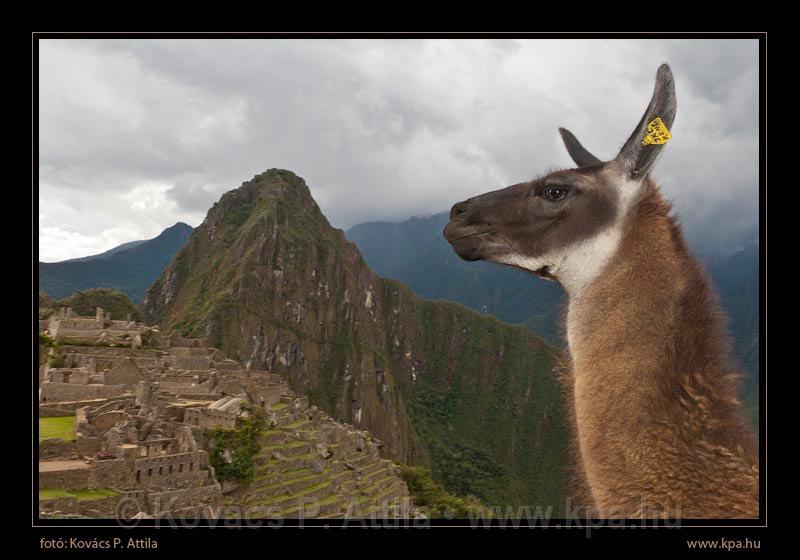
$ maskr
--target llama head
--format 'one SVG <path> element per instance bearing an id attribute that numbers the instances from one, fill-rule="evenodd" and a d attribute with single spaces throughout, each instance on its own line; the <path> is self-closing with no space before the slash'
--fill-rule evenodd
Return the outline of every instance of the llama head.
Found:
<path id="1" fill-rule="evenodd" d="M 527 270 L 546 278 L 560 281 L 569 290 L 578 289 L 594 277 L 615 252 L 621 238 L 626 214 L 639 194 L 651 185 L 646 178 L 669 135 L 676 111 L 673 76 L 666 63 L 658 69 L 653 96 L 641 120 L 616 157 L 604 163 L 585 149 L 570 131 L 559 129 L 567 150 L 578 167 L 553 172 L 543 177 L 480 195 L 453 205 L 444 235 L 457 254 L 465 260 L 487 260 Z"/>

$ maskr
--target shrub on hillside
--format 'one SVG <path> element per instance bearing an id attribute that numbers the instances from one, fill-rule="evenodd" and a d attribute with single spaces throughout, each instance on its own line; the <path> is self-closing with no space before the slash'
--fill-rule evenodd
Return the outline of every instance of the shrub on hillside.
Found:
<path id="1" fill-rule="evenodd" d="M 70 296 L 58 302 L 58 307 L 71 307 L 77 315 L 90 316 L 94 315 L 98 306 L 103 308 L 105 312 L 110 312 L 113 320 L 125 320 L 129 312 L 135 321 L 141 321 L 142 317 L 140 311 L 124 293 L 106 288 L 95 288 L 74 293 Z"/>
<path id="2" fill-rule="evenodd" d="M 442 486 L 433 480 L 430 470 L 423 467 L 404 465 L 401 469 L 401 476 L 406 483 L 411 494 L 417 506 L 426 509 L 430 518 L 462 519 L 469 518 L 487 518 L 491 516 L 490 510 L 474 497 L 470 496 L 465 498 L 448 493 Z"/>

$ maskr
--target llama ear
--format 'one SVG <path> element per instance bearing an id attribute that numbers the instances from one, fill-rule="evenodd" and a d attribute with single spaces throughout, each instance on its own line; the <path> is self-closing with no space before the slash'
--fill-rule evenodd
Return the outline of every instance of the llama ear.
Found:
<path id="1" fill-rule="evenodd" d="M 673 76 L 668 64 L 662 64 L 657 71 L 655 87 L 652 98 L 640 122 L 619 153 L 616 160 L 622 163 L 629 176 L 633 179 L 640 179 L 646 176 L 665 144 L 672 137 L 669 131 L 672 126 L 676 112 L 676 99 Z"/>
<path id="2" fill-rule="evenodd" d="M 559 128 L 562 139 L 569 154 L 578 167 L 583 167 L 595 165 L 602 163 L 600 159 L 596 157 L 583 147 L 576 137 L 568 130 L 564 128 Z"/>

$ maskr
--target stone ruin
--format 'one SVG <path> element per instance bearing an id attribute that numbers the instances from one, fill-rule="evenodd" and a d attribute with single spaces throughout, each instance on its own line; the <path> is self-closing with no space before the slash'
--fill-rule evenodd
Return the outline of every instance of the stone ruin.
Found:
<path id="1" fill-rule="evenodd" d="M 112 346 L 127 346 L 133 348 L 140 348 L 142 344 L 141 334 L 143 325 L 132 320 L 130 313 L 125 320 L 112 320 L 111 313 L 105 312 L 102 307 L 97 307 L 95 317 L 77 316 L 70 307 L 62 307 L 55 313 L 45 320 L 40 320 L 40 330 L 44 331 L 57 341 L 81 344 L 102 344 Z"/>
<path id="2" fill-rule="evenodd" d="M 409 517 L 412 507 L 405 484 L 398 476 L 398 467 L 379 455 L 383 444 L 368 433 L 337 422 L 291 390 L 278 374 L 246 369 L 207 346 L 203 339 L 187 339 L 174 334 L 167 338 L 152 337 L 158 346 L 141 348 L 143 326 L 129 321 L 114 321 L 99 308 L 95 317 L 75 317 L 68 308 L 47 320 L 47 333 L 58 341 L 58 367 L 40 367 L 40 417 L 75 416 L 75 440 L 47 439 L 39 441 L 39 488 L 68 490 L 98 488 L 113 490 L 113 496 L 100 499 L 53 498 L 40 500 L 42 515 L 118 518 L 182 517 L 191 518 L 244 517 Z M 234 429 L 250 406 L 264 409 L 268 426 L 261 438 L 261 450 L 256 458 L 254 481 L 220 483 L 208 457 L 217 442 L 209 441 L 208 429 Z M 108 340 L 126 340 L 132 343 L 119 346 Z"/>

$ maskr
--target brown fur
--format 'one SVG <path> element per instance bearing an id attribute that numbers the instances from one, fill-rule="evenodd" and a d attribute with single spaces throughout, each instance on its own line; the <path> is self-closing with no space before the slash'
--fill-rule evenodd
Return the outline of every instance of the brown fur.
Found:
<path id="1" fill-rule="evenodd" d="M 728 351 L 722 316 L 706 273 L 688 251 L 679 228 L 654 183 L 648 180 L 628 216 L 621 245 L 607 268 L 570 304 L 571 348 L 574 376 L 568 381 L 574 396 L 574 417 L 579 447 L 579 459 L 599 517 L 756 518 L 759 511 L 757 442 L 741 415 L 736 397 L 736 379 L 726 358 Z"/>

